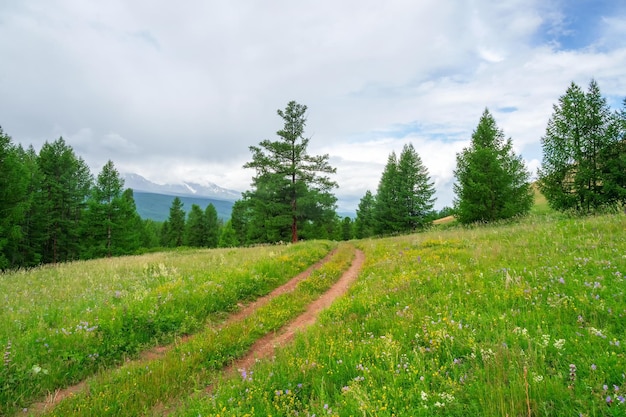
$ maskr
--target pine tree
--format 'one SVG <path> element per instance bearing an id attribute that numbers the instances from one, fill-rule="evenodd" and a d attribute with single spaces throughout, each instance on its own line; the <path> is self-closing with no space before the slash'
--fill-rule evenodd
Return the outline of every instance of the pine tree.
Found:
<path id="1" fill-rule="evenodd" d="M 134 197 L 134 193 L 132 189 L 128 188 L 123 191 L 119 207 L 120 213 L 120 223 L 119 232 L 114 237 L 114 245 L 119 251 L 115 254 L 131 254 L 136 252 L 142 245 L 142 238 L 144 234 L 144 223 L 138 213 Z"/>
<path id="2" fill-rule="evenodd" d="M 356 211 L 357 215 L 354 226 L 356 238 L 360 239 L 374 236 L 375 232 L 375 221 L 374 216 L 375 204 L 375 199 L 370 190 L 367 190 L 364 196 L 360 201 Z"/>
<path id="3" fill-rule="evenodd" d="M 23 151 L 22 158 L 27 169 L 28 185 L 27 193 L 28 197 L 26 207 L 25 217 L 21 226 L 22 236 L 19 246 L 19 259 L 15 265 L 25 267 L 40 265 L 43 261 L 43 249 L 44 243 L 47 239 L 46 228 L 48 216 L 43 208 L 46 202 L 45 197 L 42 191 L 43 176 L 39 168 L 39 158 L 32 145 L 25 151 Z"/>
<path id="4" fill-rule="evenodd" d="M 345 241 L 347 241 L 353 239 L 353 223 L 351 218 L 346 216 L 343 220 L 342 222 L 341 229 L 341 239 Z"/>
<path id="5" fill-rule="evenodd" d="M 204 217 L 205 221 L 206 242 L 206 246 L 210 248 L 214 248 L 218 247 L 220 234 L 220 222 L 218 216 L 217 211 L 214 205 L 211 202 L 205 209 Z"/>
<path id="6" fill-rule="evenodd" d="M 179 197 L 175 197 L 172 202 L 168 219 L 167 225 L 165 245 L 169 247 L 179 247 L 184 244 L 185 228 L 185 222 L 186 214 L 183 208 L 183 204 Z"/>
<path id="7" fill-rule="evenodd" d="M 87 257 L 100 257 L 105 256 L 110 257 L 119 250 L 114 249 L 114 236 L 124 231 L 120 216 L 120 210 L 123 186 L 124 182 L 110 159 L 103 167 L 96 179 L 88 205 L 89 210 L 86 215 L 85 240 L 90 243 L 83 249 Z"/>
<path id="8" fill-rule="evenodd" d="M 430 213 L 434 205 L 434 195 L 435 193 L 434 184 L 430 179 L 427 168 L 423 164 L 421 158 L 415 150 L 412 144 L 405 145 L 398 161 L 398 199 L 400 214 L 400 226 L 402 231 L 411 231 L 424 228 L 428 221 Z"/>
<path id="9" fill-rule="evenodd" d="M 237 247 L 239 244 L 235 230 L 232 226 L 231 220 L 228 220 L 221 229 L 220 237 L 218 247 L 222 248 L 233 247 Z"/>
<path id="10" fill-rule="evenodd" d="M 186 224 L 186 236 L 185 241 L 187 246 L 194 247 L 207 247 L 207 227 L 205 215 L 200 206 L 196 204 L 192 204 Z"/>
<path id="11" fill-rule="evenodd" d="M 454 203 L 457 217 L 460 222 L 464 224 L 481 221 L 486 222 L 514 217 L 528 213 L 533 203 L 533 195 L 529 180 L 530 176 L 520 156 L 515 155 L 512 149 L 512 142 L 510 138 L 505 140 L 504 134 L 497 126 L 495 120 L 486 108 L 473 135 L 470 146 L 457 155 L 457 165 L 454 173 L 457 181 L 453 186 L 456 196 Z"/>
<path id="12" fill-rule="evenodd" d="M 0 270 L 18 266 L 20 261 L 20 243 L 24 237 L 22 228 L 28 207 L 28 194 L 29 178 L 26 164 L 24 160 L 24 152 L 13 145 L 10 137 L 4 133 L 0 126 Z"/>
<path id="13" fill-rule="evenodd" d="M 375 229 L 376 233 L 380 235 L 385 234 L 391 234 L 401 230 L 399 206 L 399 201 L 398 188 L 399 184 L 398 177 L 398 165 L 396 153 L 392 152 L 389 156 L 378 186 L 376 197 L 376 202 L 374 211 Z"/>
<path id="14" fill-rule="evenodd" d="M 45 238 L 41 252 L 43 262 L 50 262 L 54 263 L 78 259 L 82 250 L 80 237 L 82 228 L 82 217 L 85 211 L 93 180 L 86 163 L 80 158 L 75 155 L 73 149 L 65 143 L 62 137 L 52 143 L 46 142 L 42 147 L 38 159 L 39 170 L 42 177 L 40 194 L 42 198 L 36 209 L 45 214 L 45 221 L 44 228 Z"/>
<path id="15" fill-rule="evenodd" d="M 592 79 L 586 94 L 577 84 L 572 83 L 564 95 L 559 98 L 559 104 L 554 106 L 554 110 L 542 139 L 543 159 L 539 175 L 539 186 L 552 208 L 559 210 L 574 210 L 580 212 L 590 212 L 600 208 L 614 206 L 620 199 L 621 192 L 619 184 L 623 176 L 619 174 L 621 154 L 620 125 L 619 117 L 612 114 L 606 100 L 601 94 L 597 83 Z"/>
<path id="16" fill-rule="evenodd" d="M 604 147 L 600 152 L 599 160 L 603 161 L 602 170 L 603 191 L 606 197 L 607 205 L 612 206 L 622 205 L 622 208 L 626 208 L 626 99 L 624 99 L 621 111 L 614 114 L 614 122 L 612 126 L 615 131 L 615 140 L 609 145 Z"/>
<path id="17" fill-rule="evenodd" d="M 234 229 L 238 244 L 241 245 L 245 245 L 249 243 L 248 231 L 249 217 L 249 205 L 247 200 L 237 200 L 233 205 L 232 209 L 230 222 L 233 229 Z"/>
<path id="18" fill-rule="evenodd" d="M 374 214 L 375 222 L 375 231 L 379 234 L 387 234 L 412 231 L 423 228 L 427 222 L 427 217 L 432 209 L 434 202 L 433 196 L 435 191 L 427 170 L 411 143 L 403 147 L 399 160 L 394 152 L 391 153 L 380 180 L 376 197 Z"/>
<path id="19" fill-rule="evenodd" d="M 329 155 L 312 156 L 307 153 L 309 139 L 303 136 L 306 119 L 305 115 L 307 107 L 291 100 L 284 111 L 278 110 L 278 115 L 283 119 L 284 125 L 277 133 L 278 141 L 263 140 L 258 146 L 251 146 L 252 161 L 245 164 L 243 168 L 255 168 L 256 174 L 253 178 L 253 190 L 244 194 L 244 199 L 248 201 L 248 207 L 253 217 L 248 225 L 252 228 L 248 237 L 253 240 L 272 242 L 288 239 L 295 243 L 298 239 L 298 223 L 313 220 L 307 213 L 330 211 L 334 212 L 336 200 L 330 191 L 338 185 L 327 176 L 337 171 L 328 164 Z M 303 208 L 301 202 L 311 193 L 324 197 Z"/>

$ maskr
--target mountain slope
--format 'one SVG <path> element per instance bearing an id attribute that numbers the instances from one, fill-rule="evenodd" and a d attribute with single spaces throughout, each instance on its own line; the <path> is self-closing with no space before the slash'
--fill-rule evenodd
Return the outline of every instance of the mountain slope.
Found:
<path id="1" fill-rule="evenodd" d="M 136 203 L 138 213 L 142 219 L 151 219 L 157 221 L 164 221 L 168 219 L 170 207 L 175 196 L 171 195 L 144 192 L 133 190 L 135 203 Z M 207 206 L 212 203 L 215 207 L 218 213 L 218 217 L 224 221 L 230 219 L 233 203 L 232 201 L 228 201 L 202 197 L 178 196 L 183 204 L 183 209 L 188 215 L 191 210 L 192 203 L 200 206 L 204 211 Z"/>

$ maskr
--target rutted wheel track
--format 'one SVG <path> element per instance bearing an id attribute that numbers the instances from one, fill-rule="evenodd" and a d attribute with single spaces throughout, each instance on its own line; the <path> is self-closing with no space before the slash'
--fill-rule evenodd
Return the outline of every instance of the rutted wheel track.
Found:
<path id="1" fill-rule="evenodd" d="M 255 342 L 246 355 L 222 370 L 222 375 L 235 371 L 240 368 L 247 368 L 258 359 L 269 356 L 273 351 L 274 347 L 287 343 L 292 339 L 296 331 L 314 323 L 320 311 L 329 306 L 335 298 L 341 296 L 355 279 L 364 261 L 364 254 L 357 249 L 354 258 L 350 267 L 334 285 L 320 297 L 309 305 L 304 313 L 284 326 L 280 332 L 270 333 Z M 232 314 L 218 328 L 244 319 L 279 295 L 293 291 L 298 283 L 309 277 L 311 273 L 329 261 L 335 253 L 336 248 L 319 261 L 267 295 L 259 298 Z M 86 380 L 72 386 L 57 390 L 49 395 L 45 401 L 33 404 L 28 410 L 29 415 L 40 415 L 52 409 L 66 397 L 80 393 L 88 388 Z M 175 344 L 164 346 L 158 346 L 142 353 L 136 361 L 147 362 L 161 358 L 174 346 L 195 336 L 191 335 L 182 338 Z M 210 391 L 213 387 L 207 387 Z"/>

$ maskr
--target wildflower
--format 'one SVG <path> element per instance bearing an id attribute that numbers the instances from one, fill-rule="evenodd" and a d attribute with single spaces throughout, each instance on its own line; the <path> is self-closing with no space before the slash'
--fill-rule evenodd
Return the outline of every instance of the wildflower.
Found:
<path id="1" fill-rule="evenodd" d="M 607 396 L 606 398 L 606 402 L 607 404 L 611 404 L 613 402 L 611 396 Z"/>
<path id="2" fill-rule="evenodd" d="M 626 402 L 626 398 L 625 400 L 624 396 L 620 395 L 617 398 L 617 400 L 621 403 L 619 404 L 624 404 Z"/>
<path id="3" fill-rule="evenodd" d="M 559 283 L 564 284 L 565 284 L 565 281 L 563 277 L 560 277 L 558 281 Z"/>
<path id="4" fill-rule="evenodd" d="M 576 365 L 574 364 L 570 364 L 569 367 L 569 374 L 571 382 L 576 380 Z"/>
<path id="5" fill-rule="evenodd" d="M 559 339 L 554 341 L 553 345 L 557 350 L 561 350 L 563 347 L 565 343 L 565 339 Z"/>
<path id="6" fill-rule="evenodd" d="M 5 349 L 4 356 L 4 365 L 5 367 L 9 367 L 11 360 L 10 355 L 11 357 L 11 349 L 12 345 L 10 340 L 9 340 Z"/>
<path id="7" fill-rule="evenodd" d="M 348 392 L 350 389 L 350 387 L 348 386 L 343 386 L 342 388 L 342 392 Z"/>
<path id="8" fill-rule="evenodd" d="M 426 392 L 422 391 L 421 392 L 421 397 L 422 401 L 427 401 L 428 399 L 428 394 Z"/>
<path id="9" fill-rule="evenodd" d="M 591 370 L 594 371 L 597 369 L 597 366 L 594 364 L 591 365 Z"/>

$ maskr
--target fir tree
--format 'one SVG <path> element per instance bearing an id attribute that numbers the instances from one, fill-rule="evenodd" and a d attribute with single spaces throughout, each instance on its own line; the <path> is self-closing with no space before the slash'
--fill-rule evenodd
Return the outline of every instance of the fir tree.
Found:
<path id="1" fill-rule="evenodd" d="M 505 140 L 504 134 L 497 126 L 495 120 L 486 108 L 473 135 L 470 146 L 457 155 L 457 165 L 454 173 L 457 181 L 453 186 L 456 196 L 454 203 L 455 212 L 459 221 L 464 224 L 481 221 L 486 222 L 514 217 L 528 213 L 533 203 L 533 195 L 529 180 L 530 176 L 521 158 L 513 152 L 511 138 Z"/>

